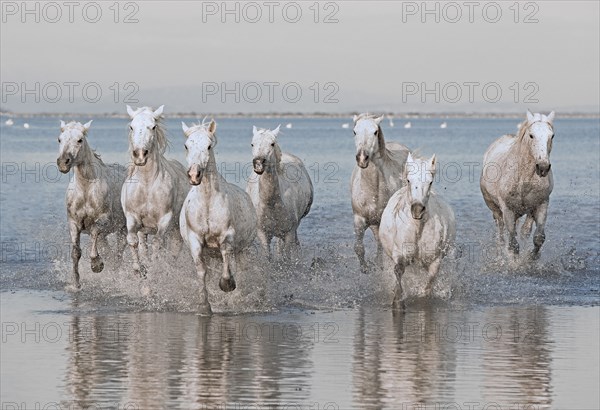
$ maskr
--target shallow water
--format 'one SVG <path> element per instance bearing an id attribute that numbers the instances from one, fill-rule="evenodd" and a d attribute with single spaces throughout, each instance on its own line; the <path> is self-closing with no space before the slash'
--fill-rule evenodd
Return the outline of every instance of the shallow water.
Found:
<path id="1" fill-rule="evenodd" d="M 7 127 L 1 119 L 2 188 L 0 194 L 2 258 L 0 283 L 2 304 L 2 404 L 25 403 L 28 410 L 38 404 L 57 402 L 62 407 L 145 408 L 242 408 L 246 405 L 312 408 L 411 408 L 416 402 L 430 407 L 457 404 L 459 408 L 496 403 L 502 408 L 599 408 L 598 384 L 599 366 L 600 174 L 600 125 L 598 119 L 558 119 L 551 160 L 555 178 L 542 257 L 538 262 L 509 263 L 493 242 L 493 220 L 481 197 L 478 180 L 483 152 L 496 137 L 515 130 L 520 119 L 449 119 L 447 129 L 439 129 L 440 119 L 411 119 L 412 129 L 384 127 L 385 136 L 429 155 L 436 152 L 442 168 L 434 187 L 453 207 L 457 216 L 459 252 L 445 261 L 432 299 L 419 299 L 423 284 L 419 272 L 408 272 L 406 285 L 411 297 L 405 316 L 393 315 L 389 309 L 395 280 L 387 270 L 361 274 L 352 249 L 353 237 L 348 183 L 354 160 L 352 131 L 341 127 L 341 119 L 220 119 L 216 160 L 228 179 L 243 186 L 249 173 L 251 125 L 267 127 L 293 122 L 279 137 L 282 148 L 301 156 L 309 169 L 315 188 L 315 204 L 298 231 L 303 248 L 298 265 L 268 268 L 251 251 L 238 278 L 238 290 L 224 295 L 217 287 L 218 263 L 212 266 L 207 280 L 215 317 L 197 317 L 197 282 L 186 250 L 174 265 L 160 260 L 150 268 L 149 278 L 142 286 L 128 271 L 128 252 L 123 266 L 92 274 L 85 252 L 82 261 L 82 291 L 75 298 L 62 290 L 70 275 L 70 258 L 63 197 L 69 176 L 56 172 L 58 118 L 28 118 L 31 128 Z M 126 119 L 95 119 L 88 139 L 107 162 L 127 163 Z M 179 120 L 168 120 L 172 146 L 169 156 L 184 160 Z M 368 234 L 368 249 L 372 255 L 375 244 Z M 273 334 L 256 336 L 257 330 Z"/>

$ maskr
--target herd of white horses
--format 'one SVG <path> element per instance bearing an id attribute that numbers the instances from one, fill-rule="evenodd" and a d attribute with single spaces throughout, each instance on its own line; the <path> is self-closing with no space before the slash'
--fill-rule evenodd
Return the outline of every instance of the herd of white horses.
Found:
<path id="1" fill-rule="evenodd" d="M 266 259 L 294 260 L 300 247 L 296 229 L 313 204 L 313 185 L 301 159 L 280 149 L 277 139 L 279 127 L 273 130 L 254 128 L 251 142 L 254 177 L 247 182 L 246 191 L 224 179 L 217 170 L 214 149 L 217 144 L 215 120 L 183 126 L 187 166 L 164 157 L 168 144 L 163 123 L 163 105 L 155 110 L 149 107 L 133 109 L 127 105 L 129 117 L 129 151 L 132 162 L 128 170 L 121 166 L 107 166 L 89 146 L 87 136 L 91 123 L 61 122 L 57 166 L 62 173 L 74 172 L 66 196 L 68 223 L 72 244 L 73 279 L 70 288 L 80 289 L 79 261 L 81 257 L 80 236 L 83 231 L 91 236 L 90 253 L 92 272 L 101 272 L 105 266 L 98 249 L 108 249 L 107 234 L 116 233 L 116 259 L 120 262 L 126 245 L 131 249 L 133 272 L 143 279 L 148 272 L 141 260 L 148 260 L 147 235 L 152 235 L 151 259 L 155 259 L 169 247 L 168 257 L 177 257 L 184 241 L 190 250 L 199 280 L 200 314 L 211 314 L 206 286 L 207 258 L 222 258 L 222 272 L 218 286 L 226 293 L 236 289 L 237 258 L 258 239 Z M 452 248 L 456 233 L 456 223 L 452 208 L 432 190 L 436 169 L 436 156 L 427 159 L 419 157 L 402 144 L 385 140 L 380 126 L 383 116 L 361 114 L 354 117 L 356 163 L 351 179 L 351 200 L 354 217 L 355 249 L 362 273 L 369 270 L 363 241 L 366 228 L 371 229 L 377 242 L 376 263 L 383 267 L 383 252 L 392 260 L 397 285 L 392 308 L 404 309 L 402 277 L 407 266 L 414 265 L 427 272 L 426 294 L 430 294 L 442 260 Z M 485 153 L 480 186 L 485 202 L 491 210 L 498 229 L 499 242 L 505 244 L 504 228 L 508 229 L 508 250 L 515 256 L 520 252 L 515 230 L 517 221 L 526 214 L 521 233 L 527 238 L 536 222 L 531 257 L 537 258 L 545 238 L 544 228 L 553 180 L 549 157 L 552 148 L 554 111 L 547 116 L 528 112 L 516 135 L 505 135 L 495 141 Z M 278 255 L 272 256 L 271 242 L 274 237 L 280 240 Z M 492 165 L 501 172 L 486 178 L 486 168 Z M 294 174 L 293 182 L 288 177 L 291 168 Z"/>

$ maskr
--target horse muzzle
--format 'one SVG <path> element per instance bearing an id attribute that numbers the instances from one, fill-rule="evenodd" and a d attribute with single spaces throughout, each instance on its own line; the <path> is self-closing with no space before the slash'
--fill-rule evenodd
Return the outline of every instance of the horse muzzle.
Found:
<path id="1" fill-rule="evenodd" d="M 200 184 L 203 178 L 204 170 L 199 166 L 195 164 L 196 165 L 193 165 L 189 168 L 188 173 L 189 183 L 194 186 L 196 186 Z"/>
<path id="2" fill-rule="evenodd" d="M 57 159 L 57 166 L 60 172 L 64 174 L 68 173 L 70 170 L 72 166 L 73 161 L 71 156 L 62 156 Z"/>
<path id="3" fill-rule="evenodd" d="M 253 168 L 255 173 L 259 175 L 263 175 L 265 168 L 265 159 L 263 158 L 254 158 L 253 161 Z"/>
<path id="4" fill-rule="evenodd" d="M 551 168 L 551 164 L 547 162 L 543 162 L 541 163 L 537 163 L 535 167 L 536 174 L 541 177 L 546 177 L 548 174 Z"/>
<path id="5" fill-rule="evenodd" d="M 424 205 L 420 203 L 413 203 L 411 206 L 411 213 L 413 218 L 418 220 L 422 219 L 426 209 Z"/>
<path id="6" fill-rule="evenodd" d="M 367 168 L 369 164 L 369 156 L 365 152 L 361 150 L 356 156 L 356 162 L 359 167 L 363 169 Z"/>
<path id="7" fill-rule="evenodd" d="M 133 151 L 133 161 L 136 166 L 145 166 L 147 162 L 148 158 L 148 153 L 150 152 L 146 149 L 138 149 Z"/>

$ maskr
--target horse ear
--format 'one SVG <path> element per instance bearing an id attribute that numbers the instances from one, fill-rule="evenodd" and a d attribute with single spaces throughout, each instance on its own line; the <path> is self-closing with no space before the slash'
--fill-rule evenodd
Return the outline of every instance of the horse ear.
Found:
<path id="1" fill-rule="evenodd" d="M 164 105 L 162 105 L 156 109 L 153 113 L 153 117 L 156 119 L 160 117 L 162 114 L 164 109 Z"/>
<path id="2" fill-rule="evenodd" d="M 551 113 L 550 111 L 550 115 L 549 113 L 547 117 L 548 122 L 552 124 L 555 117 L 555 112 L 553 111 Z"/>
<path id="3" fill-rule="evenodd" d="M 273 131 L 272 129 L 272 134 L 276 137 L 277 137 L 280 131 L 280 125 L 281 127 L 280 123 Z"/>
<path id="4" fill-rule="evenodd" d="M 187 138 L 188 136 L 187 132 L 188 134 L 189 127 L 185 124 L 186 123 L 182 121 L 181 124 L 182 125 L 182 129 L 184 133 L 184 134 Z"/>
<path id="5" fill-rule="evenodd" d="M 83 125 L 84 130 L 87 131 L 88 131 L 91 126 L 91 125 L 93 121 L 94 120 L 91 120 L 89 121 Z"/>
<path id="6" fill-rule="evenodd" d="M 356 123 L 358 121 L 359 117 L 359 115 L 354 115 L 353 118 L 353 122 Z"/>
<path id="7" fill-rule="evenodd" d="M 383 119 L 384 119 L 384 115 L 380 115 L 382 116 L 375 118 L 375 121 L 378 126 Z"/>
<path id="8" fill-rule="evenodd" d="M 258 132 L 258 130 L 256 126 L 254 124 L 253 127 L 253 135 L 256 135 Z"/>
<path id="9" fill-rule="evenodd" d="M 412 154 L 410 151 L 408 154 L 407 161 L 405 162 L 414 162 L 412 155 Z"/>
<path id="10" fill-rule="evenodd" d="M 66 125 L 64 121 L 62 120 L 61 119 L 60 124 L 61 131 L 64 131 L 65 125 Z"/>
<path id="11" fill-rule="evenodd" d="M 431 157 L 430 163 L 431 167 L 431 171 L 434 172 L 436 167 L 436 154 L 432 154 L 434 155 Z"/>
<path id="12" fill-rule="evenodd" d="M 131 119 L 133 119 L 135 115 L 135 110 L 134 110 L 128 105 L 125 107 L 127 108 L 127 112 Z"/>
<path id="13" fill-rule="evenodd" d="M 216 127 L 217 125 L 213 118 L 211 121 L 208 128 L 208 131 L 212 134 L 216 131 Z"/>
<path id="14" fill-rule="evenodd" d="M 535 122 L 534 121 L 534 116 L 529 109 L 528 111 L 527 109 L 527 119 L 529 123 Z"/>

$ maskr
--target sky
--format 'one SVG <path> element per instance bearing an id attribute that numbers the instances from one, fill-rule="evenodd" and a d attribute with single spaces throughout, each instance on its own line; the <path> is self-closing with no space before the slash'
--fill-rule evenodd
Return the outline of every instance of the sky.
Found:
<path id="1" fill-rule="evenodd" d="M 600 98 L 600 1 L 458 1 L 454 2 L 390 1 L 258 1 L 254 2 L 140 1 L 116 3 L 112 1 L 39 2 L 1 1 L 0 54 L 1 110 L 16 112 L 46 112 L 125 113 L 125 106 L 166 105 L 166 112 L 228 113 L 311 112 L 339 113 L 356 111 L 421 112 L 495 112 L 550 111 L 599 113 Z"/>

